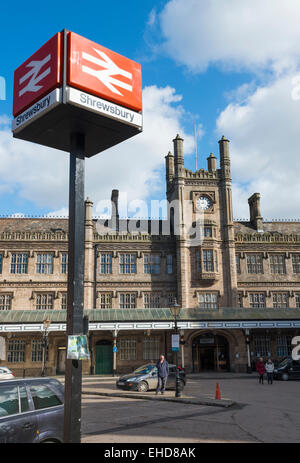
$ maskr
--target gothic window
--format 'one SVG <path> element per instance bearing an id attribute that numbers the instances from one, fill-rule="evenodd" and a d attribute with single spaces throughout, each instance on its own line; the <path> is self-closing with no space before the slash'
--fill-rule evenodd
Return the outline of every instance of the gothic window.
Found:
<path id="1" fill-rule="evenodd" d="M 257 357 L 266 357 L 270 355 L 270 340 L 269 336 L 265 336 L 261 335 L 262 336 L 254 336 L 254 347 L 255 353 Z"/>
<path id="2" fill-rule="evenodd" d="M 157 337 L 148 337 L 143 339 L 143 360 L 151 360 L 155 361 L 158 359 L 159 355 L 159 338 Z"/>
<path id="3" fill-rule="evenodd" d="M 68 257 L 68 254 L 64 252 L 65 253 L 61 253 L 61 273 L 63 274 L 67 274 Z"/>
<path id="4" fill-rule="evenodd" d="M 121 293 L 120 296 L 120 308 L 123 309 L 132 308 L 136 308 L 136 294 L 134 293 Z"/>
<path id="5" fill-rule="evenodd" d="M 100 295 L 100 308 L 103 309 L 107 309 L 112 308 L 112 293 L 103 293 L 101 294 Z"/>
<path id="6" fill-rule="evenodd" d="M 1 294 L 0 292 L 0 311 L 10 310 L 11 308 L 12 295 L 10 294 Z"/>
<path id="7" fill-rule="evenodd" d="M 39 310 L 52 310 L 53 308 L 54 294 L 52 293 L 37 293 L 36 296 L 36 309 Z"/>
<path id="8" fill-rule="evenodd" d="M 159 255 L 151 254 L 145 254 L 144 257 L 144 273 L 147 274 L 159 274 L 160 272 L 160 257 Z"/>
<path id="9" fill-rule="evenodd" d="M 110 253 L 103 253 L 101 254 L 100 269 L 100 273 L 103 274 L 111 274 L 112 272 L 112 254 Z M 125 273 L 124 271 L 123 273 Z"/>
<path id="10" fill-rule="evenodd" d="M 266 304 L 265 303 L 265 293 L 250 293 L 249 296 L 250 308 L 265 308 Z"/>
<path id="11" fill-rule="evenodd" d="M 136 273 L 136 254 L 120 254 L 120 273 L 123 274 L 127 274 Z"/>
<path id="12" fill-rule="evenodd" d="M 155 294 L 147 293 L 149 294 L 144 294 L 144 307 L 147 308 L 160 308 L 160 296 L 159 294 Z"/>
<path id="13" fill-rule="evenodd" d="M 300 254 L 294 254 L 293 256 L 292 254 L 292 259 L 293 273 L 299 274 L 300 272 Z"/>
<path id="14" fill-rule="evenodd" d="M 208 309 L 218 308 L 218 297 L 216 293 L 199 293 L 198 296 L 198 304 L 199 308 L 210 308 Z"/>
<path id="15" fill-rule="evenodd" d="M 270 269 L 272 274 L 284 274 L 286 273 L 285 264 L 285 256 L 282 254 L 273 254 L 275 255 L 270 255 Z"/>
<path id="16" fill-rule="evenodd" d="M 54 259 L 53 253 L 38 253 L 36 259 L 36 273 L 41 274 L 52 274 L 53 272 L 53 257 Z"/>
<path id="17" fill-rule="evenodd" d="M 288 298 L 288 293 L 273 293 L 273 308 L 287 308 L 288 306 L 288 302 L 289 296 Z"/>
<path id="18" fill-rule="evenodd" d="M 263 264 L 262 255 L 260 254 L 250 254 L 248 255 L 247 256 L 247 269 L 249 274 L 262 274 L 263 272 Z"/>
<path id="19" fill-rule="evenodd" d="M 291 355 L 292 350 L 291 339 L 292 341 L 292 336 L 278 335 L 276 340 L 277 348 L 277 356 L 282 357 L 286 357 L 290 355 Z"/>
<path id="20" fill-rule="evenodd" d="M 25 362 L 25 341 L 23 340 L 19 340 L 15 339 L 17 340 L 9 340 L 8 343 L 8 354 L 7 361 L 10 363 Z"/>
<path id="21" fill-rule="evenodd" d="M 11 258 L 10 274 L 27 274 L 28 272 L 28 253 L 12 253 Z"/>
<path id="22" fill-rule="evenodd" d="M 118 343 L 119 344 L 120 360 L 136 360 L 137 356 L 136 341 L 136 339 L 120 339 Z"/>

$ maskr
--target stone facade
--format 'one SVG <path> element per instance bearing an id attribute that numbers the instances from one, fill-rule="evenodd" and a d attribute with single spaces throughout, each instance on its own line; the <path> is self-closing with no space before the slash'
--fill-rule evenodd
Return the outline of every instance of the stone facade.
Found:
<path id="1" fill-rule="evenodd" d="M 178 134 L 174 141 L 174 155 L 170 153 L 166 156 L 166 196 L 169 203 L 177 206 L 174 214 L 170 208 L 169 221 L 139 221 L 140 232 L 130 232 L 131 221 L 119 219 L 117 199 L 119 193 L 114 189 L 112 196 L 113 208 L 112 219 L 99 230 L 98 223 L 92 216 L 93 201 L 86 199 L 85 241 L 84 309 L 89 310 L 124 309 L 124 321 L 132 309 L 169 307 L 176 297 L 181 307 L 198 310 L 199 314 L 228 307 L 236 310 L 237 320 L 241 309 L 273 310 L 275 320 L 277 310 L 286 309 L 300 308 L 300 222 L 263 222 L 259 192 L 249 198 L 250 220 L 245 222 L 233 221 L 229 142 L 224 136 L 219 142 L 220 168 L 214 155 L 209 155 L 207 170 L 190 171 L 184 167 L 183 141 Z M 66 310 L 68 234 L 68 220 L 61 218 L 1 218 L 0 223 L 0 311 L 29 311 L 51 310 Z M 107 330 L 90 330 L 89 338 L 92 357 L 90 362 L 84 361 L 84 373 L 103 373 L 110 369 L 113 361 L 109 354 L 114 341 L 118 347 L 115 361 L 118 374 L 155 358 L 163 351 L 171 361 L 175 361 L 171 348 L 171 330 L 158 329 L 114 332 L 108 326 Z M 190 330 L 181 333 L 182 344 L 179 359 L 188 371 L 196 371 L 206 368 L 221 368 L 243 372 L 247 367 L 248 356 L 245 331 L 236 329 Z M 7 328 L 0 333 L 6 340 L 6 359 L 1 360 L 19 374 L 39 374 L 41 367 L 41 346 L 37 347 L 42 334 L 25 331 L 24 326 L 18 334 L 12 327 L 11 333 Z M 300 331 L 285 329 L 268 331 L 260 329 L 250 333 L 252 359 L 253 363 L 258 354 L 280 359 L 291 352 L 290 339 Z M 52 330 L 49 335 L 49 351 L 47 363 L 47 374 L 63 373 L 66 341 L 66 335 Z M 201 235 L 198 241 L 192 238 L 186 228 L 187 222 L 197 231 L 199 217 Z M 20 349 L 17 340 L 24 341 Z M 13 355 L 13 349 L 20 353 Z M 107 359 L 102 365 L 102 357 Z"/>

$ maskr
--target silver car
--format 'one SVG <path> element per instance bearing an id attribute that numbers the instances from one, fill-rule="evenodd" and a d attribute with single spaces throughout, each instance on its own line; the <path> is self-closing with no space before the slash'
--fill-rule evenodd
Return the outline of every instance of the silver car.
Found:
<path id="1" fill-rule="evenodd" d="M 0 443 L 14 443 L 63 442 L 64 406 L 64 389 L 62 385 L 58 380 L 49 378 L 34 378 L 30 379 L 15 379 L 5 380 L 0 382 Z"/>
<path id="2" fill-rule="evenodd" d="M 152 389 L 156 389 L 158 380 L 157 369 L 155 364 L 147 364 L 138 368 L 131 373 L 126 375 L 121 376 L 116 383 L 116 387 L 121 389 L 128 390 L 136 390 L 140 392 L 146 392 Z M 169 373 L 166 385 L 166 389 L 175 389 L 176 385 L 176 365 L 169 364 Z M 180 369 L 179 368 L 180 387 L 181 391 L 183 389 L 186 383 L 185 374 L 184 370 Z"/>
<path id="3" fill-rule="evenodd" d="M 10 379 L 14 379 L 15 377 L 14 373 L 8 368 L 4 366 L 0 366 L 0 381 Z"/>

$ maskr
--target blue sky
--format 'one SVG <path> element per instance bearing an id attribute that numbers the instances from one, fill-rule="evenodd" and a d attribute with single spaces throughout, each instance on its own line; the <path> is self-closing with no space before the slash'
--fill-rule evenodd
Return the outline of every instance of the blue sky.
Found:
<path id="1" fill-rule="evenodd" d="M 0 214 L 66 214 L 68 201 L 68 154 L 11 139 L 9 126 L 12 111 L 13 71 L 55 33 L 66 28 L 141 63 L 142 69 L 144 113 L 144 133 L 135 138 L 86 162 L 86 192 L 94 202 L 96 215 L 100 210 L 99 201 L 109 199 L 111 189 L 118 188 L 129 199 L 159 199 L 165 197 L 164 174 L 164 157 L 172 146 L 172 139 L 178 131 L 185 138 L 186 168 L 195 169 L 193 136 L 195 119 L 199 128 L 198 147 L 198 167 L 206 167 L 206 159 L 211 151 L 218 155 L 218 140 L 223 133 L 231 140 L 234 205 L 234 217 L 248 217 L 247 198 L 255 191 L 262 193 L 262 210 L 264 217 L 298 218 L 300 191 L 297 172 L 299 168 L 298 141 L 300 114 L 300 102 L 291 97 L 293 82 L 299 71 L 299 31 L 300 7 L 297 1 L 265 0 L 184 0 L 152 1 L 148 0 L 114 1 L 59 2 L 55 0 L 47 7 L 38 1 L 6 3 L 1 6 L 1 48 L 0 75 L 6 80 L 6 100 L 0 100 Z"/>

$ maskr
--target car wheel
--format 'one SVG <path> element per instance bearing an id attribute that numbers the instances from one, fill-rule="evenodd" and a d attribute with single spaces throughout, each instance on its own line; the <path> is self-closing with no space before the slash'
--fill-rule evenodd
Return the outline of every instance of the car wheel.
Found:
<path id="1" fill-rule="evenodd" d="M 145 381 L 141 381 L 143 382 L 138 383 L 137 390 L 140 392 L 147 392 L 148 390 L 148 385 Z"/>
<path id="2" fill-rule="evenodd" d="M 289 377 L 287 373 L 283 373 L 282 376 L 282 380 L 284 381 L 288 381 Z"/>

